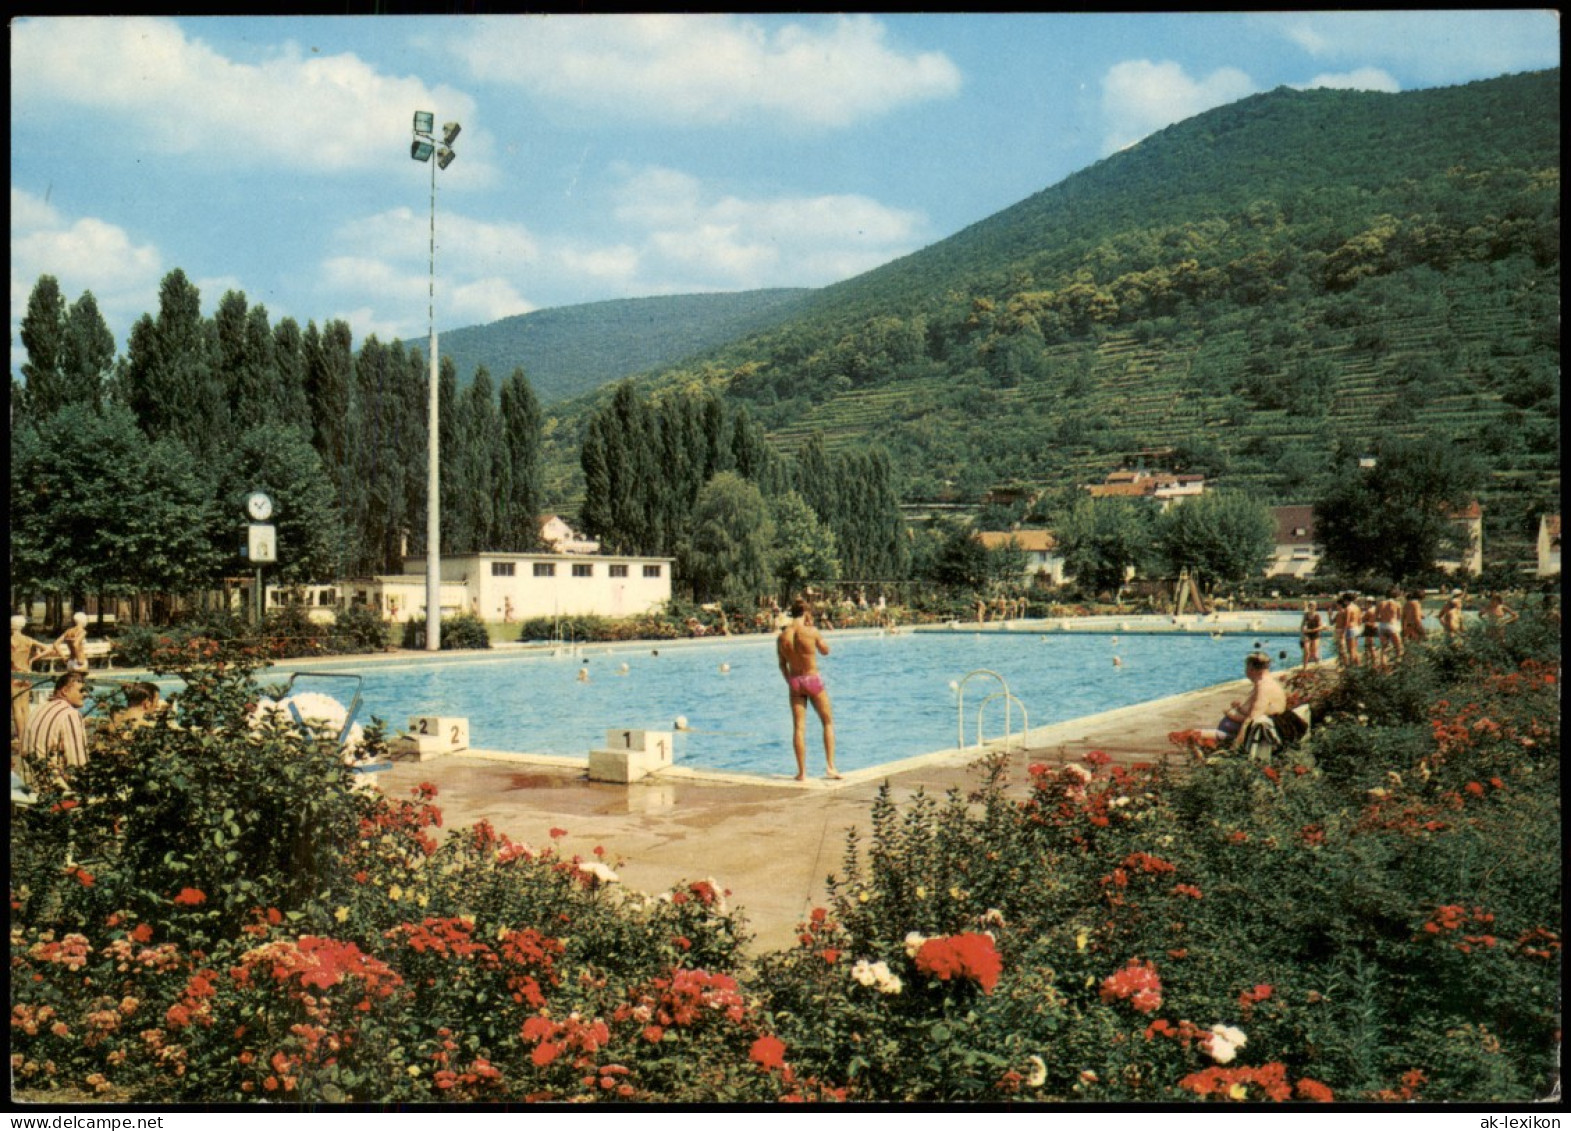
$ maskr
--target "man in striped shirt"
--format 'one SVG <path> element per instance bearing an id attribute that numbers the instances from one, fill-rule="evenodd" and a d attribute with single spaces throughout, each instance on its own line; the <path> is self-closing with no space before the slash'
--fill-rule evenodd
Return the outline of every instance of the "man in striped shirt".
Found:
<path id="1" fill-rule="evenodd" d="M 52 697 L 29 718 L 22 742 L 24 776 L 29 775 L 28 761 L 44 760 L 52 776 L 58 776 L 85 765 L 87 761 L 87 738 L 81 710 L 86 698 L 86 678 L 81 672 L 69 671 L 57 679 Z M 29 779 L 29 784 L 35 787 L 41 783 Z"/>

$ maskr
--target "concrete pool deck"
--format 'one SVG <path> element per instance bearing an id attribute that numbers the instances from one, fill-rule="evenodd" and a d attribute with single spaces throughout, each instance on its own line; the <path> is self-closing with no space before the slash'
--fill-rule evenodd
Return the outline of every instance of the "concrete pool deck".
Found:
<path id="1" fill-rule="evenodd" d="M 754 954 L 787 948 L 795 942 L 796 926 L 825 896 L 824 877 L 840 868 L 848 830 L 868 830 L 870 802 L 886 779 L 897 803 L 921 790 L 940 798 L 951 788 L 968 790 L 980 782 L 974 767 L 979 750 L 947 751 L 847 774 L 842 781 L 793 782 L 789 765 L 776 778 L 699 773 L 675 769 L 643 782 L 622 785 L 588 781 L 585 760 L 470 750 L 423 763 L 401 762 L 378 776 L 384 793 L 396 799 L 421 782 L 435 783 L 447 828 L 463 827 L 484 819 L 516 840 L 543 846 L 552 826 L 568 830 L 557 843 L 561 853 L 589 858 L 598 845 L 627 888 L 657 894 L 680 882 L 713 877 L 748 921 Z M 1023 789 L 1029 762 L 1065 763 L 1100 748 L 1118 762 L 1155 761 L 1171 750 L 1169 732 L 1211 724 L 1249 685 L 1241 680 L 1033 730 L 1023 751 L 1017 748 L 1009 757 L 1009 781 Z M 809 771 L 822 774 L 822 752 L 815 726 L 810 728 Z"/>

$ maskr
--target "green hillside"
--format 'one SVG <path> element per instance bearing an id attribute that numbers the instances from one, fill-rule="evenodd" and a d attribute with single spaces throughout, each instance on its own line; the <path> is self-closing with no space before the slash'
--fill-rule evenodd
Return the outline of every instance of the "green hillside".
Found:
<path id="1" fill-rule="evenodd" d="M 1312 499 L 1336 450 L 1368 450 L 1385 436 L 1421 436 L 1476 452 L 1492 470 L 1485 543 L 1520 554 L 1540 511 L 1559 508 L 1559 70 L 1397 95 L 1279 89 L 1183 121 L 934 246 L 803 299 L 797 316 L 653 378 L 652 388 L 708 386 L 745 405 L 785 450 L 818 431 L 830 449 L 880 443 L 894 455 L 909 498 L 973 498 L 1000 481 L 1069 487 L 1130 461 L 1196 469 L 1280 503 Z M 574 496 L 577 417 L 592 396 L 556 422 L 553 493 Z"/>
<path id="2" fill-rule="evenodd" d="M 464 382 L 482 365 L 499 381 L 521 365 L 544 405 L 578 396 L 606 382 L 676 364 L 692 356 L 790 317 L 810 290 L 772 289 L 737 293 L 686 295 L 610 301 L 541 310 L 483 325 L 442 332 L 439 345 L 443 356 L 452 358 Z"/>

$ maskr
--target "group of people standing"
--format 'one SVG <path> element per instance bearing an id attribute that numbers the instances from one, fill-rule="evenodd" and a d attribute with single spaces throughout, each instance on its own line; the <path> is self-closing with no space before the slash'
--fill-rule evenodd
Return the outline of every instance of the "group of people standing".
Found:
<path id="1" fill-rule="evenodd" d="M 1427 640 L 1429 633 L 1424 621 L 1423 590 L 1403 591 L 1400 587 L 1391 589 L 1384 597 L 1363 596 L 1347 591 L 1337 597 L 1327 618 L 1315 601 L 1305 602 L 1300 635 L 1304 666 L 1321 661 L 1321 640 L 1328 631 L 1332 634 L 1338 663 L 1343 669 L 1368 665 L 1376 670 L 1388 670 L 1393 660 L 1400 661 L 1407 648 Z M 1462 632 L 1464 596 L 1459 590 L 1445 602 L 1436 618 L 1445 639 L 1453 639 Z M 1491 594 L 1480 616 L 1489 623 L 1508 623 L 1518 617 L 1497 594 Z"/>

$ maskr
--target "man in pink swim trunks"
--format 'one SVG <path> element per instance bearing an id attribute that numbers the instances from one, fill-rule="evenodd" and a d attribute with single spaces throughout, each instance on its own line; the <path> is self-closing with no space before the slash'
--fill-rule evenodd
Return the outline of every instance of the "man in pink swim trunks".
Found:
<path id="1" fill-rule="evenodd" d="M 792 621 L 780 632 L 777 642 L 777 654 L 781 673 L 788 683 L 793 724 L 793 744 L 797 767 L 796 780 L 805 780 L 806 750 L 806 705 L 811 702 L 822 723 L 828 779 L 840 779 L 834 763 L 834 735 L 832 709 L 822 678 L 817 669 L 817 655 L 829 655 L 830 648 L 813 624 L 813 611 L 804 599 L 798 598 L 792 604 Z"/>

